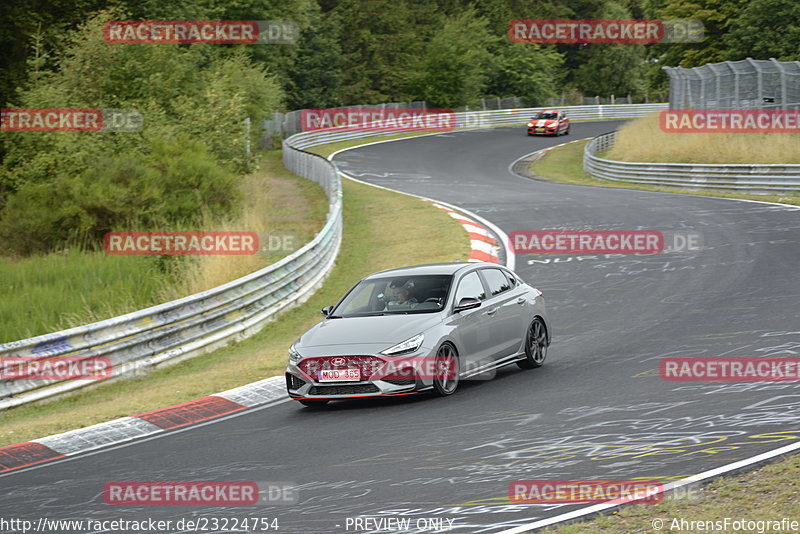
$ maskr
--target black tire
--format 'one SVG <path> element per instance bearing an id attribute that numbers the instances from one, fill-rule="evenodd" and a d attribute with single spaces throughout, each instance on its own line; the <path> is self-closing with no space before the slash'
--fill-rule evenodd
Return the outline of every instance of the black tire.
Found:
<path id="1" fill-rule="evenodd" d="M 526 357 L 516 362 L 521 369 L 531 369 L 541 367 L 544 363 L 547 353 L 547 334 L 546 327 L 541 318 L 538 317 L 533 320 L 526 333 L 525 349 Z"/>
<path id="2" fill-rule="evenodd" d="M 312 400 L 300 399 L 299 402 L 303 405 L 309 407 L 321 407 L 326 405 L 330 401 L 326 400 Z"/>
<path id="3" fill-rule="evenodd" d="M 568 127 L 564 133 L 564 135 L 569 135 L 570 131 L 570 127 Z"/>
<path id="4" fill-rule="evenodd" d="M 434 364 L 437 375 L 433 380 L 433 390 L 436 395 L 444 397 L 454 394 L 459 384 L 460 363 L 457 352 L 454 346 L 449 343 L 443 343 L 437 351 Z M 454 370 L 449 366 L 456 365 Z"/>

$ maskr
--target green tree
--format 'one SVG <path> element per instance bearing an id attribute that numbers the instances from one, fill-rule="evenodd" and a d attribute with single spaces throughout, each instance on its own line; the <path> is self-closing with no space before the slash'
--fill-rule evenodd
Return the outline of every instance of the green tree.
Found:
<path id="1" fill-rule="evenodd" d="M 472 3 L 477 15 L 486 19 L 489 32 L 499 36 L 507 36 L 509 21 L 520 19 L 556 19 L 579 18 L 574 16 L 574 10 L 569 6 L 575 4 L 575 0 L 486 0 Z M 508 38 L 504 38 L 501 42 L 506 43 L 510 42 Z"/>
<path id="2" fill-rule="evenodd" d="M 57 71 L 44 73 L 18 94 L 21 108 L 136 108 L 144 115 L 144 128 L 139 132 L 99 133 L 29 133 L 5 134 L 7 153 L 0 171 L 0 207 L 0 240 L 4 239 L 18 253 L 52 250 L 69 237 L 92 241 L 112 224 L 143 224 L 156 220 L 166 224 L 195 220 L 204 212 L 225 213 L 236 210 L 235 176 L 253 169 L 255 158 L 246 156 L 244 120 L 249 116 L 256 124 L 280 104 L 282 93 L 275 78 L 262 67 L 254 65 L 242 47 L 215 47 L 211 45 L 111 45 L 104 41 L 100 30 L 107 19 L 125 18 L 118 13 L 105 13 L 92 18 L 68 37 L 56 63 Z M 135 209 L 144 190 L 157 193 L 146 209 Z"/>
<path id="3" fill-rule="evenodd" d="M 725 60 L 728 56 L 727 47 L 725 43 L 725 36 L 738 16 L 751 0 L 666 0 L 662 8 L 656 10 L 657 18 L 670 19 L 693 19 L 700 20 L 704 26 L 704 40 L 699 43 L 672 43 L 654 46 L 655 52 L 662 57 L 662 63 L 669 66 L 676 66 L 693 67 Z"/>
<path id="4" fill-rule="evenodd" d="M 323 15 L 318 9 L 313 22 L 301 34 L 296 58 L 287 73 L 288 81 L 286 87 L 286 108 L 292 110 L 307 108 L 317 108 L 334 107 L 340 104 L 339 92 L 342 80 L 341 75 L 341 47 L 339 43 L 340 27 L 339 17 L 334 13 Z"/>
<path id="5" fill-rule="evenodd" d="M 404 101 L 408 99 L 407 82 L 412 75 L 414 66 L 423 50 L 425 35 L 432 31 L 425 16 L 425 5 L 403 0 L 342 0 L 333 11 L 341 26 L 341 82 L 339 97 L 344 105 L 381 103 L 395 101 Z"/>
<path id="6" fill-rule="evenodd" d="M 573 72 L 573 79 L 577 88 L 585 94 L 603 96 L 632 94 L 639 95 L 644 92 L 644 72 L 645 50 L 644 45 L 633 43 L 596 43 L 582 46 L 577 53 L 578 65 Z M 597 18 L 608 19 L 631 19 L 631 14 L 626 8 L 614 2 L 607 2 L 599 13 Z"/>
<path id="7" fill-rule="evenodd" d="M 309 31 L 319 31 L 319 9 L 315 0 L 214 0 L 208 2 L 210 9 L 210 18 L 216 20 L 272 20 L 291 21 L 297 24 L 301 33 L 300 39 L 294 44 L 263 44 L 242 46 L 254 62 L 263 66 L 274 75 L 281 88 L 291 89 L 291 72 L 297 60 L 298 56 L 306 45 L 305 40 Z M 150 0 L 164 5 L 166 10 L 171 5 L 160 0 Z M 183 0 L 194 4 L 197 0 Z M 135 2 L 139 0 L 127 0 Z"/>
<path id="8" fill-rule="evenodd" d="M 100 243 L 106 232 L 119 229 L 153 230 L 177 226 L 191 228 L 200 222 L 205 213 L 220 217 L 236 211 L 239 201 L 236 176 L 218 165 L 203 145 L 184 135 L 175 138 L 155 137 L 151 139 L 146 153 L 103 154 L 80 176 L 57 171 L 49 182 L 25 182 L 9 200 L 0 219 L 0 250 L 6 254 L 25 255 L 52 251 L 73 241 L 81 243 Z"/>
<path id="9" fill-rule="evenodd" d="M 412 85 L 416 98 L 426 100 L 429 105 L 443 107 L 455 107 L 473 103 L 483 95 L 488 82 L 490 64 L 492 56 L 488 48 L 497 37 L 491 35 L 487 28 L 486 20 L 476 15 L 475 10 L 467 9 L 447 20 L 441 29 L 429 43 L 412 79 Z"/>
<path id="10" fill-rule="evenodd" d="M 495 55 L 492 63 L 494 67 L 487 90 L 488 94 L 504 97 L 511 96 L 517 96 L 525 98 L 538 104 L 543 104 L 547 98 L 556 96 L 559 84 L 563 76 L 561 70 L 564 57 L 551 46 L 526 43 L 511 43 L 499 48 Z"/>
<path id="11" fill-rule="evenodd" d="M 723 40 L 728 48 L 724 56 L 729 60 L 739 60 L 749 57 L 756 59 L 766 59 L 775 58 L 781 61 L 796 61 L 800 55 L 800 4 L 795 0 L 751 0 L 733 21 Z"/>

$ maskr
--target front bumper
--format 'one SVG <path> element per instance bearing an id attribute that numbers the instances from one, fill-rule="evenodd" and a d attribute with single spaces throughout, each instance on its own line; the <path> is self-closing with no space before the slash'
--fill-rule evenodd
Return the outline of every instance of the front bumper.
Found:
<path id="1" fill-rule="evenodd" d="M 342 366 L 333 366 L 331 360 L 343 356 L 331 356 L 304 358 L 296 363 L 290 361 L 285 373 L 287 392 L 292 399 L 325 400 L 372 397 L 379 396 L 393 396 L 415 394 L 432 388 L 433 379 L 421 368 L 419 352 L 412 355 L 390 357 L 381 355 L 344 356 L 346 363 Z M 336 369 L 359 368 L 367 378 L 362 380 L 346 381 L 322 381 L 317 373 L 311 372 L 311 369 Z M 365 372 L 366 367 L 362 361 L 369 359 L 376 372 Z M 311 368 L 307 360 L 315 360 L 321 364 Z M 392 371 L 386 372 L 388 366 Z"/>
<path id="2" fill-rule="evenodd" d="M 557 131 L 557 127 L 528 127 L 527 132 L 528 130 L 528 135 L 554 135 Z"/>

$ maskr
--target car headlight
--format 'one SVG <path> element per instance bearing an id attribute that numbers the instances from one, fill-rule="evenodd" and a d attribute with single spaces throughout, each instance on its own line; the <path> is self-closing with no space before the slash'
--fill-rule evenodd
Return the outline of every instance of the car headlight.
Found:
<path id="1" fill-rule="evenodd" d="M 295 344 L 297 343 L 294 343 L 290 346 L 289 351 L 289 361 L 293 363 L 297 363 L 301 359 L 301 355 L 299 353 L 296 349 Z"/>
<path id="2" fill-rule="evenodd" d="M 381 352 L 384 355 L 395 355 L 403 353 L 415 352 L 421 345 L 424 339 L 424 335 L 420 333 Z"/>
<path id="3" fill-rule="evenodd" d="M 528 127 L 532 127 L 535 125 L 532 123 L 533 122 L 527 124 Z"/>

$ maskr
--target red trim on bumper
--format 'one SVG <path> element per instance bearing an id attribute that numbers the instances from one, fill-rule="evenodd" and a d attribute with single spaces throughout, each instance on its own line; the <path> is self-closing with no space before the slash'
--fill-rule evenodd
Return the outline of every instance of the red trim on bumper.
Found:
<path id="1" fill-rule="evenodd" d="M 345 399 L 356 399 L 360 398 L 381 397 L 388 397 L 408 395 L 414 395 L 422 392 L 415 391 L 414 392 L 410 392 L 390 394 L 359 395 L 345 396 L 334 396 L 336 397 L 328 396 L 324 397 L 320 396 L 292 397 L 290 397 L 294 400 L 322 400 Z"/>

